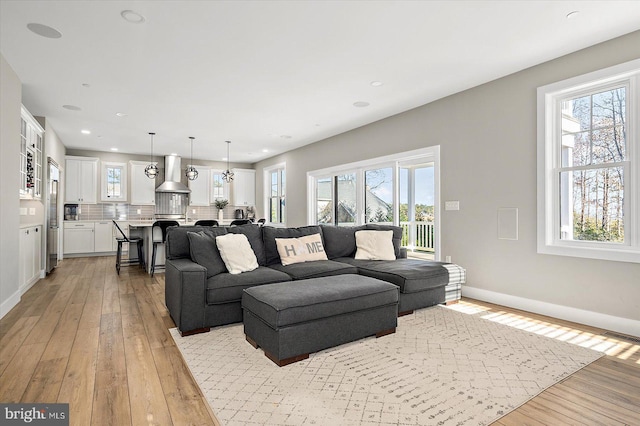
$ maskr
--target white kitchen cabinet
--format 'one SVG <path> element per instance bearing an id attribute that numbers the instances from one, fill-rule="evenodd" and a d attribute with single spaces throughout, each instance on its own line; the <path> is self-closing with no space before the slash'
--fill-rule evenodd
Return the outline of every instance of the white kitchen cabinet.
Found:
<path id="1" fill-rule="evenodd" d="M 20 290 L 23 294 L 27 290 L 41 277 L 42 267 L 42 225 L 21 228 L 20 232 L 19 249 L 19 280 Z"/>
<path id="2" fill-rule="evenodd" d="M 114 248 L 114 227 L 112 221 L 102 221 L 94 223 L 94 252 L 98 253 L 102 253 L 115 251 Z"/>
<path id="3" fill-rule="evenodd" d="M 232 188 L 232 194 L 231 205 L 236 206 L 255 206 L 255 170 L 249 169 L 233 169 L 234 179 L 231 184 Z"/>
<path id="4" fill-rule="evenodd" d="M 20 199 L 41 199 L 42 195 L 42 176 L 43 146 L 44 130 L 23 105 L 21 110 L 20 153 Z"/>
<path id="5" fill-rule="evenodd" d="M 198 171 L 198 176 L 196 180 L 188 181 L 188 186 L 191 191 L 189 195 L 189 206 L 210 206 L 210 182 L 211 170 L 209 167 L 201 166 L 195 166 Z"/>
<path id="6" fill-rule="evenodd" d="M 131 199 L 130 204 L 135 205 L 155 205 L 155 196 L 156 180 L 148 178 L 144 171 L 149 162 L 130 161 L 130 175 L 129 179 L 131 183 L 130 188 Z"/>
<path id="7" fill-rule="evenodd" d="M 66 156 L 65 181 L 65 202 L 70 203 L 97 204 L 97 181 L 98 159 L 89 157 L 78 157 Z"/>
<path id="8" fill-rule="evenodd" d="M 94 222 L 64 222 L 64 254 L 93 253 L 95 249 Z"/>

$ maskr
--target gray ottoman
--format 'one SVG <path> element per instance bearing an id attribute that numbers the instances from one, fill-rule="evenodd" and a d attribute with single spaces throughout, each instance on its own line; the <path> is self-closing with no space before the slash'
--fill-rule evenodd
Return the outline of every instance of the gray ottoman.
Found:
<path id="1" fill-rule="evenodd" d="M 308 358 L 311 353 L 373 335 L 380 337 L 394 332 L 397 325 L 398 293 L 398 286 L 377 279 L 350 274 L 256 286 L 245 289 L 242 298 L 243 317 L 244 329 L 247 341 L 257 348 L 263 348 L 265 355 L 278 365 L 282 366 Z"/>

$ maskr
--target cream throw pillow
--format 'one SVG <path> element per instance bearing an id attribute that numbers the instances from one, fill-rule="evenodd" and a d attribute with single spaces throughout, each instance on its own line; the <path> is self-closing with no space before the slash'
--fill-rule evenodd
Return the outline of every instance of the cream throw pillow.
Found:
<path id="1" fill-rule="evenodd" d="M 230 274 L 237 274 L 254 270 L 259 266 L 255 255 L 245 234 L 227 234 L 216 237 L 216 243 L 222 259 L 227 269 Z"/>
<path id="2" fill-rule="evenodd" d="M 319 233 L 297 238 L 275 238 L 277 249 L 283 266 L 302 262 L 324 260 L 328 260 L 323 245 L 321 235 Z"/>
<path id="3" fill-rule="evenodd" d="M 355 232 L 357 251 L 356 249 L 355 259 L 366 260 L 396 260 L 392 237 L 393 239 L 393 231 L 365 230 Z"/>

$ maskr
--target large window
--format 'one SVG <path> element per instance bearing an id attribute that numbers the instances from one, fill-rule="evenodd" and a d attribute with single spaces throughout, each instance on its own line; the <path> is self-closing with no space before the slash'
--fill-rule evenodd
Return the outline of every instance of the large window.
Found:
<path id="1" fill-rule="evenodd" d="M 309 224 L 332 224 L 338 226 L 349 226 L 367 223 L 394 224 L 403 228 L 403 239 L 402 244 L 416 255 L 438 257 L 437 250 L 440 238 L 437 232 L 439 221 L 438 195 L 439 191 L 437 179 L 438 173 L 439 150 L 437 146 L 425 149 L 309 172 Z"/>
<path id="2" fill-rule="evenodd" d="M 286 224 L 286 171 L 284 163 L 265 170 L 265 183 L 266 189 L 265 194 L 267 194 L 266 201 L 266 210 L 267 221 L 272 224 Z"/>
<path id="3" fill-rule="evenodd" d="M 541 88 L 538 93 L 539 111 L 539 227 L 538 251 L 543 253 L 626 261 L 640 262 L 639 219 L 638 201 L 640 197 L 638 128 L 640 60 L 623 65 Z"/>
<path id="4" fill-rule="evenodd" d="M 127 172 L 126 164 L 122 163 L 104 162 L 102 164 L 101 189 L 101 201 L 122 202 L 127 201 L 127 194 L 126 190 L 127 184 Z"/>

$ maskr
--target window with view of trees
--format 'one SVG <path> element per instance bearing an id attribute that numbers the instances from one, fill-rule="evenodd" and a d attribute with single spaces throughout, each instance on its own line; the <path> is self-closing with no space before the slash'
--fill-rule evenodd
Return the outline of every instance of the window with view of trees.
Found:
<path id="1" fill-rule="evenodd" d="M 272 223 L 286 223 L 285 204 L 286 173 L 284 168 L 279 168 L 277 169 L 269 170 L 267 173 L 269 181 L 269 196 L 268 200 L 269 222 Z"/>
<path id="2" fill-rule="evenodd" d="M 627 119 L 626 115 L 627 87 L 615 87 L 562 101 L 562 142 L 559 147 L 562 163 L 559 169 L 561 186 L 561 238 L 569 240 L 604 241 L 624 243 L 624 188 L 625 184 Z"/>
<path id="3" fill-rule="evenodd" d="M 640 59 L 631 62 L 576 78 L 538 88 L 539 122 L 539 144 L 544 155 L 538 159 L 539 181 L 539 220 L 538 251 L 542 253 L 625 261 L 640 262 L 640 176 L 638 167 L 640 162 L 638 134 L 638 107 L 640 100 Z"/>

